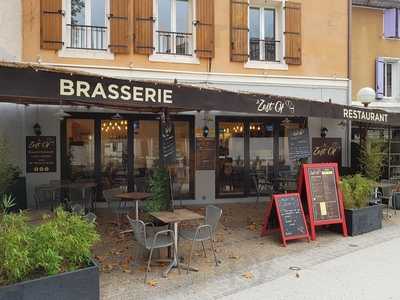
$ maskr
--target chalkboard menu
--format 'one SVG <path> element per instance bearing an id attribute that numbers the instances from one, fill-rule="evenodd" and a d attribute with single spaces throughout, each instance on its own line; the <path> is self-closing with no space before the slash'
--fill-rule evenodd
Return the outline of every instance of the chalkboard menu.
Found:
<path id="1" fill-rule="evenodd" d="M 303 211 L 301 207 L 300 199 L 298 194 L 289 194 L 287 195 L 283 195 L 276 199 L 278 209 L 283 228 L 284 235 L 287 237 L 292 236 L 304 236 L 307 232 L 306 225 Z"/>
<path id="2" fill-rule="evenodd" d="M 206 138 L 202 137 L 196 139 L 196 169 L 199 170 L 215 170 L 216 150 L 216 143 L 214 138 Z"/>
<path id="3" fill-rule="evenodd" d="M 292 161 L 298 160 L 303 158 L 307 158 L 311 156 L 310 146 L 309 133 L 307 128 L 302 128 L 304 129 L 289 129 L 288 132 L 289 155 L 290 160 L 294 160 Z"/>
<path id="4" fill-rule="evenodd" d="M 26 136 L 26 173 L 39 173 L 56 172 L 57 167 L 56 136 Z"/>
<path id="5" fill-rule="evenodd" d="M 299 194 L 297 193 L 290 194 L 273 195 L 272 200 L 267 206 L 264 217 L 264 222 L 262 228 L 261 236 L 263 236 L 278 229 L 280 230 L 283 245 L 286 246 L 288 240 L 307 238 L 309 241 L 310 238 Z M 279 228 L 275 227 L 279 226 Z"/>
<path id="6" fill-rule="evenodd" d="M 174 124 L 168 119 L 167 119 L 161 122 L 161 138 L 162 144 L 161 146 L 162 156 L 164 164 L 169 165 L 174 164 L 176 161 L 176 150 L 175 131 Z"/>
<path id="7" fill-rule="evenodd" d="M 330 167 L 326 167 L 324 168 L 310 168 L 308 171 L 313 208 L 314 218 L 317 221 L 322 220 L 326 220 L 339 219 L 340 215 L 339 210 L 339 204 L 337 188 L 335 169 Z"/>

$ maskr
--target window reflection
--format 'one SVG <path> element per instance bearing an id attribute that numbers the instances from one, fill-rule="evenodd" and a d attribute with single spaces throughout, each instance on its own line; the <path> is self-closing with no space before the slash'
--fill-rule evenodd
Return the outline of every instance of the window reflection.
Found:
<path id="1" fill-rule="evenodd" d="M 244 182 L 243 178 L 244 172 L 244 122 L 219 122 L 219 137 L 218 160 L 219 184 L 219 192 L 226 195 L 233 194 L 242 194 L 244 191 Z"/>
<path id="2" fill-rule="evenodd" d="M 89 179 L 94 178 L 94 120 L 76 119 L 69 119 L 66 121 L 67 133 L 67 156 L 68 154 L 67 162 L 68 162 L 66 171 L 68 179 L 74 180 L 79 179 Z"/>
<path id="3" fill-rule="evenodd" d="M 102 173 L 102 179 L 103 189 L 106 189 L 116 187 L 127 187 L 127 162 L 128 158 L 127 143 L 128 120 L 103 120 L 101 123 L 101 151 Z"/>

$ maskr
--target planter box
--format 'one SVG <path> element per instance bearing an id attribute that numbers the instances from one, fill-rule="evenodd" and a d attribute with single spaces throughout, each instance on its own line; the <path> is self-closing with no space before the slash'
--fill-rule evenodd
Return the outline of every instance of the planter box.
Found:
<path id="1" fill-rule="evenodd" d="M 0 287 L 0 300 L 74 300 L 84 299 L 87 300 L 98 300 L 100 295 L 99 290 L 99 271 L 96 263 L 92 262 L 92 266 L 82 269 L 27 281 L 22 282 L 7 286 Z"/>
<path id="2" fill-rule="evenodd" d="M 382 228 L 382 205 L 371 205 L 371 206 L 358 209 L 345 209 L 345 214 L 348 231 L 349 235 L 353 236 L 358 235 L 376 230 Z"/>

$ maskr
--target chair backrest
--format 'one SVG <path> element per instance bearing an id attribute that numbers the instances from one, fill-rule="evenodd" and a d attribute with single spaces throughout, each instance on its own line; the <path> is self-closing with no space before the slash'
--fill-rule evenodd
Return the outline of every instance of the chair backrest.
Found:
<path id="1" fill-rule="evenodd" d="M 121 194 L 122 192 L 121 188 L 117 187 L 119 188 L 115 188 L 104 190 L 103 191 L 103 196 L 107 203 L 109 208 L 114 209 L 118 208 L 120 205 L 120 199 L 116 198 L 116 195 Z"/>
<path id="2" fill-rule="evenodd" d="M 126 216 L 132 228 L 134 235 L 135 238 L 138 243 L 145 246 L 146 244 L 146 230 L 144 222 L 140 220 L 135 220 L 131 218 L 128 215 Z"/>
<path id="3" fill-rule="evenodd" d="M 83 216 L 83 217 L 87 222 L 91 223 L 95 223 L 97 218 L 97 217 L 94 213 L 90 212 Z"/>
<path id="4" fill-rule="evenodd" d="M 392 194 L 393 187 L 391 186 L 384 186 L 380 189 L 382 189 L 382 193 L 384 197 L 390 197 Z"/>
<path id="5" fill-rule="evenodd" d="M 206 208 L 205 224 L 210 225 L 211 225 L 212 229 L 212 234 L 214 235 L 216 231 L 217 226 L 222 215 L 222 209 L 213 205 L 208 205 Z"/>

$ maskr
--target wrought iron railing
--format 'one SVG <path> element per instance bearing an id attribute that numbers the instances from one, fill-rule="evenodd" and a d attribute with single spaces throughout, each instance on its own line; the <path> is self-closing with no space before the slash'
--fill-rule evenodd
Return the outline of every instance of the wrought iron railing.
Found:
<path id="1" fill-rule="evenodd" d="M 102 50 L 107 50 L 107 27 L 96 26 L 80 25 L 67 24 L 68 35 L 69 37 L 69 42 L 67 46 L 69 48 L 79 49 Z"/>
<path id="2" fill-rule="evenodd" d="M 250 41 L 250 60 L 257 61 L 259 61 L 280 62 L 277 52 L 278 48 L 277 46 L 280 41 L 270 40 L 268 39 L 264 40 L 251 38 Z"/>
<path id="3" fill-rule="evenodd" d="M 156 31 L 158 41 L 157 52 L 161 54 L 166 54 L 185 55 L 189 56 L 193 54 L 192 47 L 192 33 L 175 32 L 163 31 Z"/>

